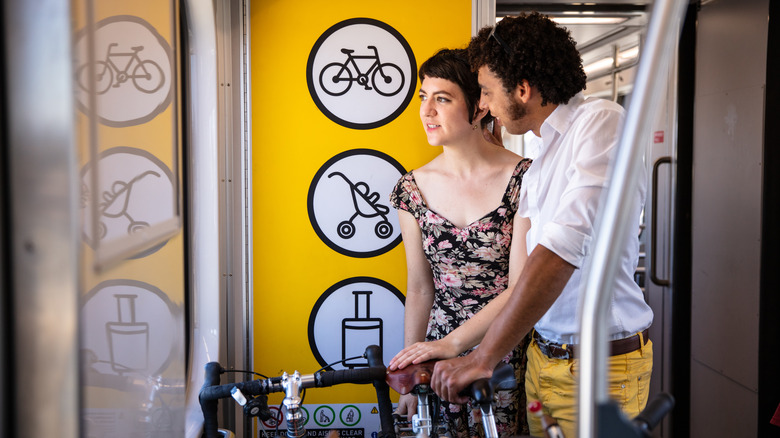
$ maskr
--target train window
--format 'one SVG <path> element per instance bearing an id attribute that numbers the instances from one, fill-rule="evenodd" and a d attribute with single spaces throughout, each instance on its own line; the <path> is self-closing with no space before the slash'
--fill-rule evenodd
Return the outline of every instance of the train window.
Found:
<path id="1" fill-rule="evenodd" d="M 92 0 L 77 3 L 76 23 L 74 38 L 74 88 L 79 117 L 79 131 L 83 133 L 82 156 L 87 157 L 80 171 L 84 239 L 95 251 L 95 266 L 104 269 L 127 258 L 143 256 L 155 251 L 182 228 L 179 165 L 180 143 L 178 105 L 176 2 L 109 2 Z"/>

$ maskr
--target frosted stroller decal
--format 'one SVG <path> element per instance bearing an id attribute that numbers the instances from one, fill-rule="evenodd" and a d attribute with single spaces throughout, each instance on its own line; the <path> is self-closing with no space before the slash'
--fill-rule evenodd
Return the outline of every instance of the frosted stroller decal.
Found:
<path id="1" fill-rule="evenodd" d="M 142 173 L 128 181 L 117 180 L 111 185 L 111 189 L 103 191 L 101 197 L 103 201 L 99 203 L 99 210 L 101 215 L 111 219 L 116 218 L 125 217 L 129 223 L 127 227 L 127 234 L 130 234 L 141 229 L 149 227 L 149 222 L 134 219 L 128 211 L 128 206 L 130 202 L 133 187 L 136 182 L 149 175 L 160 177 L 159 173 L 151 170 Z M 102 220 L 98 225 L 100 238 L 106 237 L 107 232 L 107 226 Z"/>

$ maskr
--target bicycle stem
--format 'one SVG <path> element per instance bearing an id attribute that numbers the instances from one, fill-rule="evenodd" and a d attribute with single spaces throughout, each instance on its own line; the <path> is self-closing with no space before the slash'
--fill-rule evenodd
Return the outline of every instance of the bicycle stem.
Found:
<path id="1" fill-rule="evenodd" d="M 415 433 L 417 438 L 428 438 L 431 434 L 433 423 L 431 410 L 429 404 L 429 396 L 427 388 L 418 388 L 417 397 L 418 401 L 417 408 L 417 414 L 414 415 L 412 421 L 413 432 Z"/>
<path id="2" fill-rule="evenodd" d="M 296 370 L 291 377 L 287 372 L 283 372 L 281 384 L 285 392 L 285 396 L 283 403 L 286 409 L 287 431 L 288 438 L 298 438 L 303 437 L 306 433 L 303 424 L 303 417 L 300 411 L 301 401 L 300 393 L 302 388 L 309 386 L 314 386 L 314 375 L 309 375 L 303 376 Z"/>

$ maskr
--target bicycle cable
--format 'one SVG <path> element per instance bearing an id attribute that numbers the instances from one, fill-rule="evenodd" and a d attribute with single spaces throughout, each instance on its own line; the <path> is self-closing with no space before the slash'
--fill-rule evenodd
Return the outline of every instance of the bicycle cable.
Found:
<path id="1" fill-rule="evenodd" d="M 238 373 L 253 374 L 267 380 L 268 379 L 270 379 L 268 377 L 260 373 L 253 371 L 249 370 L 229 369 L 223 369 L 222 372 L 225 373 Z"/>

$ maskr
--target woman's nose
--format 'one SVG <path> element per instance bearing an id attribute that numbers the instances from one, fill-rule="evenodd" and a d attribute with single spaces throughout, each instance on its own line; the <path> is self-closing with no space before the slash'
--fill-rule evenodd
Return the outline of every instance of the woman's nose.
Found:
<path id="1" fill-rule="evenodd" d="M 435 110 L 434 106 L 429 102 L 431 101 L 423 101 L 421 105 L 421 113 L 426 116 L 430 116 L 435 115 Z"/>

